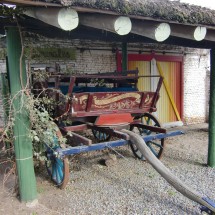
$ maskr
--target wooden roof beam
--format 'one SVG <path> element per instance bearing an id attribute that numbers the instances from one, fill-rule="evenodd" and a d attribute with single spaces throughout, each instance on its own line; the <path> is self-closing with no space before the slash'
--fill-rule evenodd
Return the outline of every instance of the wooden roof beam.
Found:
<path id="1" fill-rule="evenodd" d="M 80 13 L 79 16 L 80 20 L 80 24 L 85 26 L 99 29 L 108 31 L 119 34 L 120 35 L 127 35 L 131 30 L 132 26 L 130 18 L 129 18 L 125 16 L 116 16 L 96 14 Z"/>
<path id="2" fill-rule="evenodd" d="M 129 33 L 130 31 L 135 34 L 147 37 L 155 40 L 161 42 L 167 39 L 170 35 L 170 28 L 169 24 L 165 23 L 161 23 L 155 22 L 135 20 L 130 21 L 129 17 L 119 16 L 106 15 L 96 14 L 84 13 L 80 13 L 79 16 L 80 20 L 80 24 L 89 27 L 105 30 L 121 35 L 125 35 Z"/>
<path id="3" fill-rule="evenodd" d="M 163 23 L 155 22 L 144 20 L 132 20 L 132 28 L 131 32 L 135 34 L 139 35 L 155 40 L 159 42 L 162 42 L 167 39 L 170 35 L 171 30 L 169 24 L 167 23 Z"/>
<path id="4" fill-rule="evenodd" d="M 207 32 L 207 28 L 206 27 L 198 26 L 197 27 L 193 26 L 186 26 L 171 24 L 171 36 L 173 36 L 188 39 L 192 40 L 201 41 L 206 38 L 205 37 Z"/>
<path id="5" fill-rule="evenodd" d="M 207 32 L 205 39 L 205 40 L 210 41 L 215 41 L 215 30 L 211 30 L 210 28 Z"/>
<path id="6" fill-rule="evenodd" d="M 178 24 L 173 24 L 163 23 L 147 20 L 130 19 L 129 17 L 104 14 L 81 13 L 77 14 L 75 10 L 71 9 L 61 8 L 47 8 L 41 7 L 27 10 L 25 13 L 27 15 L 40 20 L 46 23 L 67 31 L 70 31 L 77 27 L 79 23 L 84 26 L 91 27 L 97 29 L 105 30 L 111 32 L 116 33 L 120 35 L 127 35 L 131 30 L 131 33 L 149 38 L 159 42 L 165 41 L 170 35 L 175 37 L 187 39 L 197 41 L 207 40 L 208 41 L 215 41 L 215 31 L 202 26 L 189 26 Z"/>
<path id="7" fill-rule="evenodd" d="M 77 13 L 75 10 L 67 8 L 33 8 L 35 9 L 31 9 L 24 11 L 25 15 L 35 18 L 48 24 L 59 28 L 66 31 L 70 31 L 74 29 L 78 26 L 79 22 L 79 18 Z"/>

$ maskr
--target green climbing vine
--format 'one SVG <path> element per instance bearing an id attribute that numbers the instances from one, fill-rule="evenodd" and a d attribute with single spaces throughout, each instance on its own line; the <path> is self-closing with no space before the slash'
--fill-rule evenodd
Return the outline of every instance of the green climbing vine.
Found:
<path id="1" fill-rule="evenodd" d="M 20 113 L 25 113 L 29 119 L 30 123 L 30 127 L 26 133 L 26 138 L 31 138 L 33 145 L 33 151 L 34 159 L 41 161 L 46 160 L 45 152 L 47 147 L 53 148 L 57 144 L 62 145 L 66 143 L 66 139 L 62 136 L 58 136 L 59 129 L 56 124 L 62 119 L 61 116 L 55 118 L 53 113 L 55 110 L 56 106 L 61 105 L 62 101 L 54 101 L 54 95 L 59 94 L 63 101 L 68 99 L 68 97 L 62 94 L 59 90 L 52 88 L 51 90 L 46 88 L 43 86 L 39 89 L 34 89 L 34 83 L 36 82 L 41 83 L 49 78 L 49 74 L 44 70 L 34 72 L 31 68 L 31 61 L 36 49 L 25 45 L 24 41 L 25 35 L 17 20 L 15 22 L 17 25 L 20 33 L 22 49 L 20 57 L 20 62 L 22 62 L 24 58 L 28 60 L 26 73 L 27 79 L 26 83 L 22 78 L 22 73 L 24 71 L 22 63 L 20 63 L 20 80 L 22 87 L 22 89 L 14 95 L 10 95 L 9 90 L 4 94 L 3 102 L 5 115 L 5 125 L 3 129 L 0 133 L 0 140 L 1 144 L 0 155 L 1 155 L 0 164 L 5 163 L 12 163 L 11 167 L 13 170 L 6 173 L 4 181 L 13 172 L 17 172 L 13 169 L 16 168 L 15 161 L 14 147 L 13 143 L 16 137 L 13 132 L 14 124 Z M 16 19 L 14 9 L 8 9 L 0 4 L 0 12 L 11 16 L 11 18 Z M 15 109 L 13 105 L 13 100 L 19 100 L 20 104 L 20 109 Z M 38 165 L 38 162 L 34 163 Z"/>

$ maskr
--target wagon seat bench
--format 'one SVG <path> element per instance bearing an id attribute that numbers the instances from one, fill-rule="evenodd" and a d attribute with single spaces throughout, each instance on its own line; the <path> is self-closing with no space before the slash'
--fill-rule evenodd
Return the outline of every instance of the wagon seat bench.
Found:
<path id="1" fill-rule="evenodd" d="M 129 135 L 120 131 L 121 129 L 128 128 L 132 131 L 141 135 L 149 148 L 158 159 L 161 157 L 164 147 L 164 138 L 182 134 L 182 131 L 174 131 L 167 133 L 166 129 L 162 128 L 157 118 L 150 113 L 156 112 L 156 104 L 159 98 L 159 93 L 163 79 L 161 76 L 138 76 L 138 70 L 130 70 L 130 71 L 107 73 L 74 75 L 71 76 L 63 74 L 50 74 L 47 79 L 42 82 L 35 82 L 33 86 L 37 95 L 43 96 L 39 90 L 46 87 L 48 90 L 46 95 L 53 98 L 59 103 L 56 107 L 52 117 L 61 119 L 56 122 L 59 129 L 53 139 L 55 147 L 50 148 L 47 144 L 47 149 L 46 153 L 47 159 L 46 165 L 49 174 L 54 183 L 61 188 L 65 187 L 69 180 L 69 164 L 67 156 L 85 152 L 121 146 L 127 144 L 129 144 L 133 153 L 138 159 L 145 160 L 143 155 L 134 144 L 129 141 Z M 138 91 L 137 84 L 141 78 L 157 78 L 158 82 L 157 87 L 155 92 L 147 91 Z M 77 146 L 62 146 L 59 140 L 62 135 L 62 133 L 70 132 L 72 141 Z M 77 132 L 86 130 L 91 129 L 95 139 L 100 143 L 92 143 L 92 140 L 79 134 Z M 73 123 L 68 124 L 63 122 L 65 118 Z M 119 140 L 110 141 L 110 137 L 115 137 Z M 67 95 L 67 99 L 61 95 Z M 57 89 L 57 91 L 52 90 Z"/>

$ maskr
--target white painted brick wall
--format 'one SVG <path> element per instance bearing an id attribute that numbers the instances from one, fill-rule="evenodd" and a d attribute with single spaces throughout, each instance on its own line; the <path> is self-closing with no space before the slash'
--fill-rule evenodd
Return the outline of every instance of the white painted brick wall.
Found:
<path id="1" fill-rule="evenodd" d="M 76 60 L 50 60 L 48 61 L 46 60 L 38 62 L 38 65 L 44 64 L 49 64 L 54 66 L 55 63 L 58 63 L 62 69 L 65 69 L 65 66 L 69 71 L 73 71 L 79 73 L 88 73 L 107 72 L 112 72 L 116 70 L 116 60 L 115 53 L 114 55 L 111 51 L 95 50 L 86 50 L 83 52 L 77 49 L 76 54 Z M 36 61 L 32 61 L 32 62 L 35 66 L 37 63 Z"/>
<path id="2" fill-rule="evenodd" d="M 209 79 L 207 75 L 208 60 L 209 56 L 197 51 L 197 53 L 187 54 L 184 58 L 184 120 L 185 124 L 189 124 L 205 122 L 207 120 L 208 116 L 208 97 Z"/>
<path id="3" fill-rule="evenodd" d="M 163 45 L 159 46 L 160 47 L 154 45 L 154 50 L 165 50 L 182 53 L 182 51 L 189 52 L 184 57 L 184 120 L 185 124 L 188 124 L 204 122 L 208 119 L 208 108 L 209 76 L 207 70 L 209 56 L 204 54 L 209 53 L 209 50 L 188 49 L 181 47 L 167 47 Z M 66 66 L 69 70 L 80 72 L 105 72 L 112 71 L 116 70 L 116 63 L 115 54 L 111 52 L 111 48 L 115 45 L 110 43 L 83 41 L 76 40 L 72 41 L 62 40 L 54 40 L 43 38 L 37 41 L 33 41 L 29 38 L 24 42 L 27 44 L 32 44 L 35 46 L 43 47 L 48 46 L 63 47 L 71 47 L 76 48 L 76 60 L 53 60 L 48 61 L 46 60 L 38 62 L 32 61 L 32 63 L 45 64 L 50 64 L 59 63 L 62 68 Z M 5 72 L 6 70 L 5 61 L 0 60 L 0 72 Z M 133 44 L 133 49 L 138 49 L 138 47 L 142 47 L 143 50 L 145 45 Z M 2 44 L 4 48 L 5 43 L 0 42 L 0 49 Z M 146 49 L 153 48 L 146 44 Z M 84 48 L 81 52 L 80 48 Z M 0 103 L 0 110 L 2 108 Z M 96 49 L 102 49 L 100 50 L 94 50 Z M 0 123 L 1 125 L 1 118 Z"/>
<path id="4" fill-rule="evenodd" d="M 93 73 L 98 72 L 112 72 L 116 70 L 116 61 L 115 54 L 114 54 L 110 51 L 102 51 L 94 50 L 96 51 L 91 50 L 87 50 L 82 53 L 78 53 L 77 51 L 76 70 L 81 71 L 89 72 Z"/>
<path id="5" fill-rule="evenodd" d="M 67 40 L 54 40 L 50 39 L 50 40 L 45 39 L 39 42 L 33 45 L 39 47 L 53 46 L 58 47 L 75 48 L 76 50 L 76 60 L 52 60 L 48 61 L 46 60 L 38 62 L 41 64 L 48 64 L 46 63 L 53 64 L 58 63 L 62 68 L 66 66 L 69 70 L 73 70 L 77 72 L 94 73 L 103 71 L 104 72 L 108 72 L 108 71 L 112 72 L 116 70 L 116 56 L 113 52 L 112 54 L 112 44 L 110 43 L 106 43 L 87 41 L 83 41 L 75 40 L 71 41 Z M 26 44 L 27 45 L 31 43 L 31 39 L 30 39 L 25 42 Z M 34 61 L 32 61 L 32 63 L 37 63 Z"/>

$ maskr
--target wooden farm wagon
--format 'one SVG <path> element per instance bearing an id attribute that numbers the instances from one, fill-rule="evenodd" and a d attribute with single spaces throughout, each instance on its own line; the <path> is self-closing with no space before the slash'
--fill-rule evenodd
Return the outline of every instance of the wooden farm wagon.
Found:
<path id="1" fill-rule="evenodd" d="M 47 148 L 46 155 L 48 159 L 47 163 L 47 168 L 52 180 L 61 188 L 65 187 L 69 179 L 69 169 L 67 155 L 70 155 L 95 150 L 100 150 L 106 148 L 110 148 L 129 144 L 135 156 L 141 160 L 145 159 L 143 155 L 134 144 L 130 144 L 129 136 L 120 130 L 127 128 L 142 136 L 147 145 L 156 157 L 160 158 L 163 152 L 164 146 L 164 138 L 170 136 L 178 135 L 182 133 L 181 131 L 176 131 L 168 133 L 162 128 L 158 120 L 152 113 L 156 111 L 156 104 L 159 98 L 159 91 L 161 87 L 163 78 L 159 76 L 138 76 L 138 70 L 109 73 L 92 74 L 74 75 L 50 74 L 46 80 L 34 83 L 34 92 L 36 96 L 47 96 L 55 100 L 56 106 L 52 114 L 53 118 L 58 118 L 57 124 L 60 129 L 56 132 L 57 136 L 54 139 L 54 145 L 50 146 L 47 143 Z M 139 91 L 137 87 L 138 80 L 142 78 L 156 78 L 158 82 L 156 92 L 146 91 Z M 65 132 L 70 132 L 72 141 L 75 146 L 62 146 L 58 140 Z M 92 143 L 92 140 L 85 137 L 76 132 L 91 129 L 97 143 Z M 115 140 L 111 140 L 111 137 L 115 137 Z"/>

